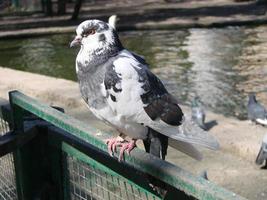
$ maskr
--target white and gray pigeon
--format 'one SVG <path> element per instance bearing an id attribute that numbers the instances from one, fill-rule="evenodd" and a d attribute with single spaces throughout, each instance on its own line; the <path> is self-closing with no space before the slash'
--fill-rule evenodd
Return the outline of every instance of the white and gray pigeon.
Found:
<path id="1" fill-rule="evenodd" d="M 267 168 L 267 134 L 265 134 L 262 141 L 262 144 L 256 159 L 256 164 L 261 165 L 262 165 L 265 160 L 265 164 L 264 168 Z"/>
<path id="2" fill-rule="evenodd" d="M 197 95 L 193 100 L 191 104 L 191 117 L 194 122 L 201 128 L 204 130 L 208 130 L 207 129 L 205 122 L 205 119 L 206 115 L 202 104 L 199 97 Z"/>
<path id="3" fill-rule="evenodd" d="M 120 134 L 118 137 L 107 140 L 108 149 L 111 156 L 116 149 L 116 147 L 120 147 L 119 161 L 121 160 L 125 151 L 129 153 L 135 146 L 137 139 L 148 140 L 148 142 L 146 150 L 159 157 L 164 158 L 166 154 L 168 145 L 168 137 L 171 146 L 197 159 L 201 159 L 201 153 L 192 145 L 200 145 L 215 150 L 219 148 L 219 144 L 215 138 L 195 125 L 192 121 L 185 116 L 174 97 L 168 92 L 158 77 L 153 74 L 148 68 L 148 65 L 143 58 L 131 52 L 123 47 L 114 28 L 105 22 L 98 20 L 88 20 L 81 23 L 76 30 L 77 35 L 71 43 L 70 46 L 80 45 L 80 50 L 76 58 L 76 70 L 81 93 L 84 100 L 93 114 L 100 119 L 116 129 Z M 126 135 L 131 139 L 126 141 Z"/>
<path id="4" fill-rule="evenodd" d="M 248 103 L 247 108 L 248 119 L 252 121 L 266 126 L 267 124 L 267 112 L 265 108 L 256 100 L 256 97 L 254 93 L 252 93 L 249 95 L 249 99 Z"/>

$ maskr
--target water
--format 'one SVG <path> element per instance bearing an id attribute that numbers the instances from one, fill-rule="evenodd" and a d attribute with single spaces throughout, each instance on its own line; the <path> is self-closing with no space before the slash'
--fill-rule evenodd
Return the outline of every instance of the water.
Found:
<path id="1" fill-rule="evenodd" d="M 242 119 L 246 118 L 246 114 L 247 94 L 252 91 L 256 93 L 260 101 L 267 106 L 266 83 L 267 75 L 267 68 L 265 64 L 267 60 L 267 26 L 260 26 L 258 27 L 231 27 L 220 29 L 191 29 L 175 31 L 142 31 L 126 32 L 120 33 L 121 40 L 126 47 L 145 57 L 153 72 L 157 74 L 163 80 L 170 92 L 174 94 L 182 104 L 190 105 L 191 100 L 197 95 L 200 96 L 206 108 L 215 112 L 230 116 L 234 116 Z M 77 53 L 77 49 L 71 49 L 67 46 L 73 37 L 72 33 L 63 35 L 57 35 L 34 38 L 7 40 L 0 40 L 0 65 L 20 70 L 43 74 L 72 80 L 76 80 L 75 69 L 75 57 Z"/>

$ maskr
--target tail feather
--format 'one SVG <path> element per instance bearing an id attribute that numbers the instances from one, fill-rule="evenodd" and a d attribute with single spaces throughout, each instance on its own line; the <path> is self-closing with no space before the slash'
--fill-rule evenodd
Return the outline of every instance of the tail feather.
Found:
<path id="1" fill-rule="evenodd" d="M 202 129 L 191 120 L 191 118 L 185 116 L 184 120 L 181 125 L 177 127 L 168 125 L 161 122 L 154 123 L 151 127 L 155 130 L 175 140 L 182 141 L 188 143 L 190 143 L 196 145 L 200 145 L 207 148 L 214 150 L 218 150 L 219 148 L 219 144 L 215 137 L 211 135 L 206 131 Z"/>
<path id="2" fill-rule="evenodd" d="M 203 157 L 202 155 L 192 144 L 181 141 L 175 140 L 170 138 L 169 141 L 169 145 L 179 151 L 180 151 L 185 154 L 195 159 L 200 161 L 200 159 L 201 161 Z"/>

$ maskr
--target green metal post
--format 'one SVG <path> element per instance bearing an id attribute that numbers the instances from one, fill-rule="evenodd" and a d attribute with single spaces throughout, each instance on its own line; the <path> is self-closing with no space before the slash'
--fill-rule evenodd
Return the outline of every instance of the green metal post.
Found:
<path id="1" fill-rule="evenodd" d="M 19 200 L 39 199 L 54 200 L 63 199 L 63 190 L 61 182 L 61 150 L 48 146 L 47 130 L 47 126 L 43 126 L 39 127 L 41 120 L 36 120 L 33 122 L 27 122 L 33 124 L 31 126 L 36 126 L 37 136 L 14 152 L 14 158 L 16 177 L 18 196 Z M 15 104 L 13 104 L 13 99 L 10 93 L 10 103 L 13 111 L 14 119 L 14 131 L 18 134 L 25 134 L 24 130 L 24 126 L 26 122 L 24 122 L 24 117 L 29 114 L 24 110 Z"/>
<path id="2" fill-rule="evenodd" d="M 61 148 L 57 148 L 54 146 L 50 145 L 51 140 L 48 136 L 48 153 L 50 161 L 50 167 L 49 172 L 51 173 L 51 177 L 50 184 L 54 190 L 50 192 L 54 195 L 49 198 L 57 200 L 62 199 L 67 200 L 67 199 L 64 194 L 64 189 L 65 191 L 64 185 L 63 172 L 65 166 L 65 162 L 63 152 L 62 154 Z M 54 141 L 57 142 L 60 147 L 62 143 L 61 141 L 60 141 Z"/>
<path id="3" fill-rule="evenodd" d="M 22 157 L 21 155 L 22 153 L 20 149 L 17 150 L 13 152 L 15 169 L 16 176 L 16 180 L 17 190 L 19 200 L 24 200 L 25 193 L 25 189 L 23 185 L 23 182 L 25 182 L 25 178 L 22 172 L 23 171 L 22 166 Z M 17 106 L 13 104 L 11 94 L 10 92 L 9 96 L 10 102 L 11 107 L 12 105 L 13 117 L 13 125 L 14 131 L 18 132 L 22 132 L 24 128 L 23 127 L 23 110 Z"/>

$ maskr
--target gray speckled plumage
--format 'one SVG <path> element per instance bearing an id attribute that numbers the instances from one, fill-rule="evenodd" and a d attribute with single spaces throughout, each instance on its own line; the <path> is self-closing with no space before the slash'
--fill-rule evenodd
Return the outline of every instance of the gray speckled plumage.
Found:
<path id="1" fill-rule="evenodd" d="M 266 161 L 265 164 L 266 168 L 267 166 L 267 134 L 265 134 L 262 141 L 262 145 L 261 146 L 258 154 L 256 160 L 256 164 L 261 165 L 262 165 L 264 161 Z"/>
<path id="2" fill-rule="evenodd" d="M 155 155 L 164 159 L 167 150 L 168 138 L 171 138 L 173 147 L 197 159 L 201 157 L 199 153 L 192 144 L 196 144 L 204 146 L 211 149 L 218 149 L 219 145 L 215 138 L 191 123 L 191 120 L 186 119 L 182 111 L 174 97 L 168 92 L 158 77 L 155 76 L 149 69 L 147 64 L 143 58 L 123 48 L 117 34 L 113 28 L 101 21 L 97 20 L 88 20 L 79 25 L 76 31 L 77 35 L 75 41 L 81 44 L 81 48 L 76 59 L 76 70 L 82 96 L 88 105 L 90 110 L 100 119 L 108 123 L 117 129 L 121 133 L 135 139 L 143 139 L 147 144 L 146 149 Z M 93 28 L 94 31 L 87 30 Z M 71 45 L 75 44 L 72 41 Z"/>
<path id="3" fill-rule="evenodd" d="M 248 119 L 255 122 L 259 123 L 263 125 L 267 125 L 267 112 L 265 108 L 256 100 L 256 97 L 254 93 L 252 93 L 249 95 L 249 99 L 248 103 L 247 108 Z"/>
<path id="4" fill-rule="evenodd" d="M 198 126 L 204 130 L 208 130 L 207 129 L 205 122 L 205 119 L 206 115 L 202 104 L 199 97 L 195 97 L 192 102 L 191 107 L 191 113 L 192 119 Z"/>
<path id="5" fill-rule="evenodd" d="M 112 59 L 108 59 L 108 62 L 106 62 L 97 66 L 97 68 L 92 68 L 95 70 L 91 70 L 85 71 L 80 70 L 77 72 L 77 76 L 81 93 L 83 98 L 87 104 L 91 107 L 98 109 L 103 108 L 106 104 L 106 96 L 103 96 L 100 91 L 101 89 L 101 84 L 103 83 L 107 69 L 109 69 L 112 64 Z"/>

